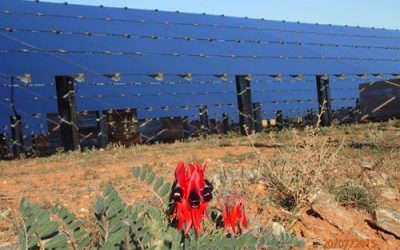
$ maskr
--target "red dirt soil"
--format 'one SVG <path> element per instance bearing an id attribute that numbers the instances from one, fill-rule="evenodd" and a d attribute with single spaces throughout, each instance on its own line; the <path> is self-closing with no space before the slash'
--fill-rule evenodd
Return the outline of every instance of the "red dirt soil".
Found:
<path id="1" fill-rule="evenodd" d="M 258 159 L 252 155 L 253 149 L 248 145 L 242 145 L 223 147 L 214 146 L 210 147 L 199 147 L 182 143 L 169 145 L 159 145 L 135 147 L 128 149 L 114 149 L 92 153 L 75 153 L 47 158 L 31 159 L 8 162 L 0 162 L 0 243 L 11 242 L 16 242 L 15 232 L 12 223 L 17 213 L 20 199 L 26 197 L 35 203 L 48 207 L 52 204 L 59 203 L 66 207 L 84 221 L 91 219 L 92 208 L 96 197 L 100 195 L 105 184 L 111 182 L 118 191 L 127 204 L 146 199 L 152 195 L 148 190 L 131 177 L 131 167 L 136 166 L 142 166 L 146 164 L 158 174 L 171 180 L 174 169 L 179 159 L 189 161 L 195 159 L 205 159 L 208 164 L 207 173 L 210 178 L 224 169 L 233 166 L 245 169 L 254 166 Z M 371 217 L 366 213 L 355 210 L 349 210 L 357 224 L 356 229 L 360 235 L 350 232 L 343 232 L 322 219 L 303 212 L 292 228 L 293 233 L 306 240 L 308 249 L 321 249 L 327 240 L 362 239 L 361 237 L 370 239 L 375 245 L 356 249 L 400 249 L 400 240 L 393 236 L 372 228 L 366 221 Z M 269 225 L 274 221 L 285 221 L 290 214 L 282 209 L 269 205 L 264 205 L 262 198 L 268 192 L 267 188 L 260 184 L 251 184 L 243 186 L 237 185 L 253 197 L 245 197 L 251 224 Z M 264 147 L 260 149 L 266 159 L 271 158 L 276 152 L 276 148 Z M 225 159 L 238 158 L 230 162 Z M 400 202 L 396 202 L 395 206 L 400 206 Z"/>

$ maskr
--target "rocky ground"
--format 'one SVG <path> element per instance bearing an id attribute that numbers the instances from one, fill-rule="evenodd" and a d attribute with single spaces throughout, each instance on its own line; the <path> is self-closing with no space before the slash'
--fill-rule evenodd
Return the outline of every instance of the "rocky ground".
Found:
<path id="1" fill-rule="evenodd" d="M 216 188 L 216 195 L 236 190 L 244 196 L 251 227 L 271 228 L 273 232 L 278 233 L 283 230 L 293 233 L 306 241 L 306 247 L 310 249 L 400 249 L 400 175 L 399 171 L 400 153 L 400 122 L 393 121 L 382 124 L 368 124 L 345 127 L 335 127 L 328 130 L 288 130 L 247 137 L 232 135 L 221 137 L 216 136 L 171 144 L 145 145 L 128 148 L 112 147 L 103 151 L 89 151 L 82 153 L 57 154 L 50 157 L 0 162 L 0 249 L 16 249 L 16 237 L 15 226 L 18 222 L 18 207 L 20 199 L 24 196 L 46 208 L 59 202 L 83 220 L 89 231 L 94 201 L 107 183 L 112 183 L 127 203 L 142 201 L 152 202 L 152 192 L 133 179 L 130 172 L 132 167 L 147 165 L 159 175 L 171 181 L 176 162 L 183 160 L 188 162 L 198 160 L 208 162 L 207 175 Z"/>

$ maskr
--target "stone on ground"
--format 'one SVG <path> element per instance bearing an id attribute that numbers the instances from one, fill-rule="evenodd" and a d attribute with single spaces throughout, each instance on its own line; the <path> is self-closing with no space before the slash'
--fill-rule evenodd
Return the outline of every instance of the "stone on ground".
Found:
<path id="1" fill-rule="evenodd" d="M 386 209 L 377 209 L 375 212 L 374 219 L 373 223 L 378 227 L 394 235 L 398 238 L 400 238 L 400 212 L 392 210 Z"/>
<path id="2" fill-rule="evenodd" d="M 342 231 L 349 231 L 353 229 L 355 225 L 355 223 L 351 215 L 342 207 L 337 203 L 332 195 L 328 193 L 323 191 L 319 191 L 319 192 L 316 196 L 311 205 L 312 210 L 317 213 L 325 220 Z"/>

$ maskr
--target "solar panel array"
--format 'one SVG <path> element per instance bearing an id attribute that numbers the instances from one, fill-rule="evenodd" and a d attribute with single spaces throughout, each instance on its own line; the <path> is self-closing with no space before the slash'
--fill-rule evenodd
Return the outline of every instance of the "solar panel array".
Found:
<path id="1" fill-rule="evenodd" d="M 208 105 L 210 118 L 221 119 L 224 111 L 237 120 L 237 101 L 234 75 L 252 75 L 253 102 L 261 102 L 264 117 L 272 117 L 278 109 L 289 115 L 302 115 L 310 108 L 317 109 L 315 74 L 328 74 L 331 78 L 333 108 L 353 106 L 358 95 L 358 83 L 400 77 L 400 31 L 394 30 L 299 23 L 185 13 L 86 6 L 10 0 L 1 0 L 0 7 L 0 133 L 10 133 L 9 116 L 13 114 L 10 102 L 13 97 L 18 112 L 23 118 L 25 134 L 47 133 L 46 113 L 57 113 L 57 105 L 54 80 L 55 75 L 81 76 L 85 81 L 76 83 L 78 111 L 136 108 L 140 119 L 182 116 L 197 119 L 199 106 Z M 32 77 L 32 83 L 26 84 L 18 80 L 11 82 L 11 77 L 20 78 L 27 74 Z"/>

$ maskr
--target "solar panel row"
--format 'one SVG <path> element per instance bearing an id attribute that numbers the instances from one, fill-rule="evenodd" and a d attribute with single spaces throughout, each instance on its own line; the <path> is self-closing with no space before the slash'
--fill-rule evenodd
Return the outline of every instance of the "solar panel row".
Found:
<path id="1" fill-rule="evenodd" d="M 278 109 L 292 115 L 305 114 L 308 109 L 317 109 L 315 74 L 328 74 L 332 76 L 331 82 L 333 107 L 354 106 L 359 83 L 379 79 L 389 79 L 400 75 L 400 31 L 394 30 L 298 23 L 172 12 L 135 10 L 124 8 L 113 8 L 7 0 L 0 1 L 0 130 L 9 133 L 9 115 L 13 114 L 10 102 L 14 97 L 16 110 L 22 115 L 26 134 L 47 132 L 46 113 L 57 113 L 57 103 L 55 98 L 54 75 L 76 76 L 82 72 L 85 82 L 76 84 L 78 111 L 126 108 L 138 108 L 139 119 L 177 116 L 187 116 L 195 120 L 198 116 L 198 106 L 208 104 L 210 118 L 222 119 L 222 113 L 227 112 L 233 119 L 237 119 L 236 91 L 234 81 L 234 74 L 252 74 L 253 102 L 261 102 L 264 116 L 272 117 Z M 30 73 L 33 83 L 26 85 L 16 79 L 13 96 L 11 95 L 11 78 Z"/>

